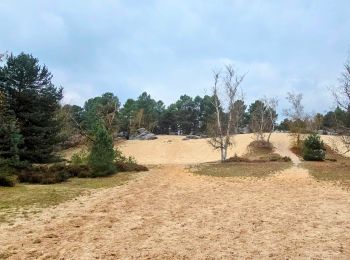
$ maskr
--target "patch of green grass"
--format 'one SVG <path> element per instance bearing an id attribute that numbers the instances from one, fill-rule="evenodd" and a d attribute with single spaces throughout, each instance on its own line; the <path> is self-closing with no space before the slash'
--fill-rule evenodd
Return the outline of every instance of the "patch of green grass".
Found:
<path id="1" fill-rule="evenodd" d="M 252 177 L 263 178 L 288 168 L 293 164 L 290 162 L 259 162 L 255 163 L 239 162 L 234 162 L 232 163 L 218 163 L 198 165 L 192 170 L 195 174 L 212 176 L 219 177 Z"/>
<path id="2" fill-rule="evenodd" d="M 15 216 L 21 215 L 24 217 L 30 213 L 34 212 L 41 208 L 55 205 L 74 198 L 78 196 L 99 188 L 108 188 L 121 185 L 132 179 L 136 176 L 134 173 L 119 173 L 108 177 L 98 178 L 72 178 L 65 182 L 57 184 L 47 185 L 42 185 L 20 184 L 14 187 L 0 187 L 0 222 L 11 222 L 11 218 Z"/>

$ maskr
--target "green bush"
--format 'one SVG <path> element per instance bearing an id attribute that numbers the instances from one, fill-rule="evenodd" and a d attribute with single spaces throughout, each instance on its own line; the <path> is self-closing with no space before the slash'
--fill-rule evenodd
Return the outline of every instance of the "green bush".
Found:
<path id="1" fill-rule="evenodd" d="M 18 170 L 29 166 L 26 162 L 17 160 L 16 156 L 9 158 L 5 159 L 0 157 L 0 186 L 14 187 L 17 182 L 17 177 L 15 174 Z"/>
<path id="2" fill-rule="evenodd" d="M 129 156 L 129 157 L 124 156 L 117 148 L 116 150 L 116 158 L 115 163 L 116 169 L 120 172 L 133 172 L 148 171 L 148 168 L 145 166 L 137 164 L 137 163 L 134 157 Z"/>
<path id="3" fill-rule="evenodd" d="M 311 134 L 304 140 L 303 147 L 303 156 L 304 160 L 311 161 L 323 161 L 325 158 L 325 147 L 323 142 L 318 134 Z"/>
<path id="4" fill-rule="evenodd" d="M 77 153 L 74 153 L 71 158 L 71 164 L 74 165 L 87 165 L 89 156 L 89 153 L 87 151 L 83 150 Z"/>
<path id="5" fill-rule="evenodd" d="M 98 125 L 95 134 L 95 141 L 93 142 L 90 154 L 88 158 L 88 165 L 92 171 L 92 177 L 96 177 L 107 176 L 112 174 L 116 172 L 116 168 L 114 162 L 116 157 L 116 153 L 114 149 L 114 146 L 112 137 L 105 128 L 105 127 Z"/>
<path id="6" fill-rule="evenodd" d="M 148 168 L 146 166 L 140 165 L 135 162 L 116 162 L 115 165 L 118 171 L 123 172 L 133 172 L 148 171 Z"/>
<path id="7" fill-rule="evenodd" d="M 17 176 L 13 174 L 12 170 L 10 168 L 6 167 L 0 167 L 0 186 L 11 187 L 15 186 L 17 181 Z"/>
<path id="8" fill-rule="evenodd" d="M 10 187 L 14 187 L 16 185 L 17 181 L 17 176 L 13 175 L 5 175 L 1 174 L 0 177 L 0 186 Z"/>

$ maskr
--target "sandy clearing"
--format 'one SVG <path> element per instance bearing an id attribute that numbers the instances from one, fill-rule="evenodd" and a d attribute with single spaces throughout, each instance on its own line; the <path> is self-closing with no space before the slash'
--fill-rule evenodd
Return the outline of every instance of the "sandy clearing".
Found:
<path id="1" fill-rule="evenodd" d="M 158 139 L 146 141 L 135 140 L 131 140 L 124 142 L 118 146 L 125 155 L 135 157 L 137 161 L 143 164 L 187 164 L 209 162 L 218 161 L 220 158 L 220 153 L 218 150 L 214 150 L 208 143 L 207 139 L 188 140 L 184 141 L 182 136 L 158 136 Z M 254 139 L 254 134 L 240 134 L 242 135 L 237 135 L 233 138 L 234 144 L 228 151 L 228 156 L 230 157 L 236 154 L 240 156 L 247 152 L 247 147 Z M 271 140 L 274 145 L 279 147 L 285 151 L 289 155 L 293 156 L 293 154 L 287 152 L 290 141 L 290 137 L 288 134 L 280 133 L 272 134 Z"/>
<path id="2" fill-rule="evenodd" d="M 46 210 L 25 220 L 19 219 L 14 226 L 0 225 L 0 256 L 7 256 L 11 259 L 190 259 L 230 259 L 234 258 L 257 259 L 284 259 L 288 258 L 307 259 L 350 259 L 350 193 L 334 185 L 315 181 L 306 170 L 299 167 L 300 159 L 290 152 L 289 147 L 290 137 L 285 134 L 276 134 L 271 137 L 278 153 L 292 157 L 295 166 L 271 177 L 264 179 L 217 178 L 206 176 L 197 176 L 188 172 L 184 163 L 197 163 L 217 160 L 219 156 L 218 152 L 212 150 L 205 140 L 182 141 L 180 137 L 163 136 L 153 141 L 128 141 L 121 146 L 124 153 L 135 156 L 141 163 L 154 164 L 163 164 L 146 173 L 140 173 L 139 177 L 125 185 L 95 192 L 88 196 L 83 196 Z M 230 156 L 236 152 L 240 155 L 246 152 L 246 147 L 252 140 L 252 135 L 240 135 L 235 139 L 238 144 L 230 152 Z"/>
<path id="3" fill-rule="evenodd" d="M 208 259 L 229 258 L 262 259 L 266 258 L 279 259 L 293 258 L 316 259 L 350 259 L 350 194 L 334 186 L 317 182 L 304 170 L 298 167 L 294 167 L 265 180 L 249 179 L 216 178 L 205 176 L 196 176 L 187 172 L 182 164 L 155 168 L 126 185 L 105 190 L 96 193 L 89 197 L 82 197 L 49 210 L 44 214 L 17 224 L 13 227 L 0 227 L 0 252 L 10 254 L 10 259 L 131 259 Z"/>

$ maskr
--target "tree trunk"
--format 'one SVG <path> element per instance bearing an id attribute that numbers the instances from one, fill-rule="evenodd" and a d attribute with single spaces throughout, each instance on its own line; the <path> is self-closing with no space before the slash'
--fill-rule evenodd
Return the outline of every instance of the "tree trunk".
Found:
<path id="1" fill-rule="evenodd" d="M 221 162 L 224 162 L 226 158 L 226 152 L 224 147 L 221 147 Z"/>

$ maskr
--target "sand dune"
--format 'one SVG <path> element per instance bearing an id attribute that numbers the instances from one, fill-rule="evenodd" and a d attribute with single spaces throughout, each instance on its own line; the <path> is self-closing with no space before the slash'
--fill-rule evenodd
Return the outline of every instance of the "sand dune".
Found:
<path id="1" fill-rule="evenodd" d="M 118 146 L 125 155 L 135 157 L 138 162 L 145 164 L 187 164 L 196 163 L 211 162 L 220 160 L 220 153 L 218 150 L 214 150 L 209 144 L 207 139 L 183 140 L 183 136 L 168 136 L 158 136 L 158 139 L 146 141 L 135 140 L 131 140 L 124 142 Z M 253 134 L 240 134 L 242 135 L 237 135 L 233 138 L 234 144 L 228 151 L 228 157 L 233 156 L 236 154 L 240 156 L 247 153 L 247 147 L 255 138 Z M 272 135 L 271 139 L 274 146 L 282 149 L 286 155 L 290 156 L 288 149 L 290 142 L 290 135 L 282 133 L 277 133 Z"/>
<path id="2" fill-rule="evenodd" d="M 220 160 L 220 150 L 214 150 L 209 144 L 207 139 L 203 139 L 183 140 L 184 136 L 166 135 L 159 135 L 158 139 L 145 141 L 137 140 L 130 140 L 121 142 L 115 145 L 127 156 L 133 156 L 139 163 L 146 164 L 190 164 L 197 163 L 212 162 Z M 247 147 L 255 138 L 254 134 L 243 134 L 237 135 L 233 138 L 234 145 L 229 148 L 228 157 L 236 155 L 241 156 L 247 153 Z M 274 133 L 271 137 L 272 142 L 275 147 L 277 152 L 284 156 L 288 156 L 293 159 L 296 156 L 288 150 L 292 141 L 290 135 L 286 133 Z M 340 153 L 344 153 L 346 150 L 337 136 L 329 136 L 325 135 L 321 137 L 327 144 Z M 62 156 L 67 159 L 70 159 L 73 154 L 82 149 L 85 149 L 82 147 L 65 150 Z M 350 151 L 344 155 L 346 156 L 350 156 Z"/>
<path id="3" fill-rule="evenodd" d="M 342 154 L 347 157 L 350 157 L 350 152 L 346 150 L 348 150 L 341 141 L 341 139 L 337 136 L 336 136 L 325 135 L 321 136 L 323 141 L 327 144 L 334 150 Z"/>

